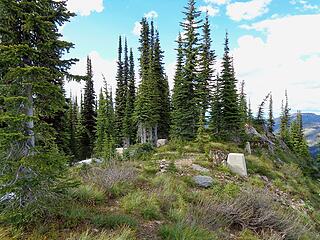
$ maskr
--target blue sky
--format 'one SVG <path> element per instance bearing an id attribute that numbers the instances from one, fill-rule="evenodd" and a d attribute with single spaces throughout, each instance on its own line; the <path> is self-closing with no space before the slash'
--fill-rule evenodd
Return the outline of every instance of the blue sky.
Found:
<path id="1" fill-rule="evenodd" d="M 275 109 L 279 111 L 285 88 L 289 91 L 290 102 L 294 111 L 299 109 L 309 112 L 320 112 L 320 101 L 316 95 L 320 90 L 320 0 L 197 0 L 197 7 L 204 12 L 208 10 L 212 27 L 213 48 L 220 58 L 222 54 L 225 31 L 228 30 L 230 37 L 230 45 L 235 61 L 236 72 L 239 80 L 245 80 L 248 94 L 254 109 L 269 91 L 273 92 L 276 104 Z M 70 10 L 79 14 L 61 29 L 66 40 L 75 43 L 75 48 L 71 51 L 70 56 L 79 58 L 80 62 L 71 70 L 75 73 L 85 73 L 85 58 L 88 54 L 92 57 L 95 74 L 95 82 L 97 91 L 102 85 L 102 73 L 106 76 L 111 86 L 115 89 L 115 62 L 119 35 L 126 36 L 128 40 L 129 46 L 133 48 L 136 59 L 138 55 L 138 38 L 137 33 L 139 22 L 143 16 L 153 17 L 159 30 L 162 47 L 165 52 L 166 69 L 171 85 L 174 72 L 176 53 L 174 49 L 176 45 L 175 40 L 180 30 L 179 23 L 183 18 L 182 11 L 188 0 L 69 0 L 68 5 Z M 74 95 L 80 93 L 81 85 L 74 83 L 67 83 L 67 91 L 72 91 Z M 219 71 L 220 65 L 218 59 L 216 67 Z"/>

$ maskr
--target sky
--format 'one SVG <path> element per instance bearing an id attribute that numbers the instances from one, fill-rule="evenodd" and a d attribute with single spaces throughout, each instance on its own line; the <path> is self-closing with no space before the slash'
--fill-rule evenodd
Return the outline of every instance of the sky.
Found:
<path id="1" fill-rule="evenodd" d="M 320 0 L 197 0 L 197 8 L 203 12 L 203 18 L 208 10 L 212 33 L 213 47 L 218 57 L 215 67 L 217 73 L 221 68 L 221 61 L 225 32 L 229 33 L 231 53 L 234 59 L 234 63 L 237 79 L 241 81 L 245 81 L 247 94 L 254 111 L 270 91 L 273 95 L 275 114 L 279 115 L 286 88 L 289 96 L 289 103 L 293 113 L 298 110 L 306 112 L 320 113 Z M 69 0 L 67 4 L 69 10 L 78 14 L 60 29 L 64 39 L 72 42 L 76 45 L 66 57 L 75 57 L 79 59 L 78 63 L 72 67 L 71 72 L 75 74 L 85 74 L 86 68 L 86 56 L 90 56 L 92 60 L 96 93 L 103 85 L 103 74 L 115 93 L 116 85 L 115 81 L 118 40 L 120 35 L 128 38 L 128 45 L 132 48 L 137 62 L 139 56 L 138 43 L 141 17 L 153 18 L 159 31 L 162 48 L 165 52 L 164 56 L 165 68 L 172 89 L 176 58 L 176 39 L 181 29 L 179 25 L 184 16 L 182 12 L 188 0 Z M 67 95 L 71 92 L 73 96 L 79 95 L 84 84 L 69 82 L 65 84 Z M 137 74 L 137 85 L 139 80 Z"/>

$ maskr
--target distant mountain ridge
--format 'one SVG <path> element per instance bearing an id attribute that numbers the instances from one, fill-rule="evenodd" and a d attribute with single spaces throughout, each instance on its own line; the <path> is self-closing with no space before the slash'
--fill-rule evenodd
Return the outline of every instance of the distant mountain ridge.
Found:
<path id="1" fill-rule="evenodd" d="M 304 130 L 307 141 L 310 148 L 310 153 L 311 151 L 312 156 L 316 156 L 319 152 L 319 148 L 317 145 L 320 141 L 320 115 L 319 115 L 312 113 L 302 113 L 302 118 Z M 280 118 L 276 118 L 278 119 L 275 119 L 275 131 L 278 132 L 280 128 Z M 292 114 L 290 120 L 291 121 L 295 119 L 297 115 L 298 114 Z"/>

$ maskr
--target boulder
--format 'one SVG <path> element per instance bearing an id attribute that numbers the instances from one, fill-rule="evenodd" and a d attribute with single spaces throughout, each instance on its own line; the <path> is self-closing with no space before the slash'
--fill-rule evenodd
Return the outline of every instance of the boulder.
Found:
<path id="1" fill-rule="evenodd" d="M 123 156 L 124 151 L 128 148 L 116 148 L 116 154 L 121 155 L 119 156 Z"/>
<path id="2" fill-rule="evenodd" d="M 192 166 L 191 166 L 193 170 L 195 170 L 201 172 L 209 172 L 209 169 L 208 169 L 196 164 L 192 164 Z"/>
<path id="3" fill-rule="evenodd" d="M 166 139 L 158 139 L 156 145 L 158 147 L 164 146 L 168 144 L 168 140 Z"/>
<path id="4" fill-rule="evenodd" d="M 213 178 L 209 176 L 205 176 L 199 175 L 198 176 L 194 176 L 193 179 L 198 186 L 201 187 L 206 188 L 210 187 L 213 183 Z"/>
<path id="5" fill-rule="evenodd" d="M 231 153 L 228 155 L 227 164 L 227 165 L 232 172 L 241 176 L 247 176 L 247 170 L 246 163 L 245 159 L 244 154 L 236 153 Z"/>
<path id="6" fill-rule="evenodd" d="M 102 163 L 102 160 L 93 158 L 94 159 L 89 159 L 80 161 L 74 164 L 77 165 L 81 165 L 85 164 L 89 165 L 95 163 Z"/>
<path id="7" fill-rule="evenodd" d="M 246 143 L 245 152 L 248 153 L 250 156 L 252 154 L 250 142 L 248 142 Z"/>
<path id="8" fill-rule="evenodd" d="M 6 194 L 0 198 L 0 203 L 8 202 L 12 200 L 16 197 L 16 194 L 14 193 L 8 193 Z"/>

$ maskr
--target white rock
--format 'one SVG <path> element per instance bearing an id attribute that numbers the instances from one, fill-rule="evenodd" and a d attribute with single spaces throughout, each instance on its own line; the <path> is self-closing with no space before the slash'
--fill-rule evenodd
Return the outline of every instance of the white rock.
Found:
<path id="1" fill-rule="evenodd" d="M 124 152 L 127 148 L 116 148 L 116 153 L 121 156 L 122 156 Z"/>
<path id="2" fill-rule="evenodd" d="M 166 146 L 164 145 L 168 144 L 168 140 L 166 139 L 158 139 L 157 141 L 157 145 L 156 143 L 157 147 Z"/>
<path id="3" fill-rule="evenodd" d="M 76 163 L 76 165 L 80 165 L 87 164 L 89 165 L 95 163 L 99 163 L 103 162 L 99 159 L 92 158 L 94 159 L 89 159 L 81 161 Z"/>
<path id="4" fill-rule="evenodd" d="M 247 176 L 247 170 L 246 163 L 245 159 L 244 154 L 235 153 L 231 153 L 228 155 L 227 164 L 227 165 L 232 172 L 238 174 L 242 176 Z"/>
<path id="5" fill-rule="evenodd" d="M 9 201 L 13 200 L 16 196 L 16 194 L 14 193 L 8 193 L 6 194 L 0 198 L 0 203 Z"/>

